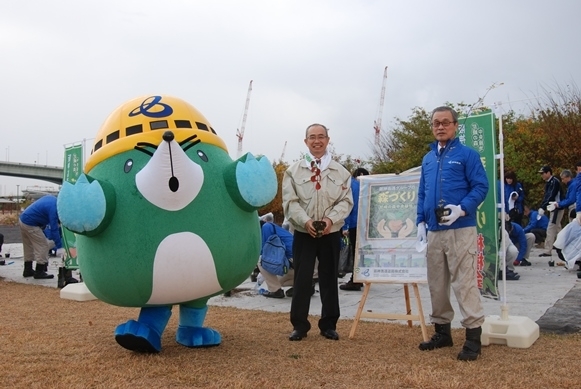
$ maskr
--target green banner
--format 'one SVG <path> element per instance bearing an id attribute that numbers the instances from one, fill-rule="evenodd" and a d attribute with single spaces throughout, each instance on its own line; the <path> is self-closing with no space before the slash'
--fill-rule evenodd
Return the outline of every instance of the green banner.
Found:
<path id="1" fill-rule="evenodd" d="M 457 135 L 461 143 L 471 147 L 480 153 L 481 159 L 485 169 L 489 184 L 489 190 L 487 196 L 478 209 L 477 222 L 478 240 L 477 244 L 478 256 L 478 286 L 481 292 L 482 296 L 495 299 L 499 299 L 497 284 L 498 264 L 497 255 L 498 251 L 497 206 L 496 184 L 497 180 L 495 119 L 494 114 L 488 111 L 459 119 L 459 124 Z"/>
<path id="2" fill-rule="evenodd" d="M 76 145 L 65 148 L 65 154 L 63 172 L 63 182 L 75 183 L 82 172 L 83 166 L 83 146 L 82 144 Z M 67 252 L 67 257 L 65 260 L 65 267 L 68 269 L 79 269 L 76 251 L 76 238 L 74 233 L 63 227 L 61 228 L 63 239 L 63 243 L 64 247 Z"/>

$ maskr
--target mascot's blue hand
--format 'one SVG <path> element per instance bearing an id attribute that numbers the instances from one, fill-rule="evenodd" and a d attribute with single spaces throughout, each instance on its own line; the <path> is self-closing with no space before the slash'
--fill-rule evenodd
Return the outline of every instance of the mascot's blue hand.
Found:
<path id="1" fill-rule="evenodd" d="M 253 211 L 267 205 L 276 196 L 277 190 L 277 178 L 274 169 L 266 157 L 260 157 L 257 160 L 252 154 L 247 153 L 225 169 L 224 176 L 229 193 L 235 202 L 243 209 L 249 211 Z"/>
<path id="2" fill-rule="evenodd" d="M 115 200 L 114 191 L 110 185 L 106 183 L 102 184 L 95 180 L 90 182 L 88 177 L 82 173 L 75 184 L 64 182 L 63 186 L 58 196 L 57 203 L 57 209 L 61 223 L 68 229 L 79 234 L 94 235 L 98 233 L 104 229 L 110 220 L 115 208 Z"/>

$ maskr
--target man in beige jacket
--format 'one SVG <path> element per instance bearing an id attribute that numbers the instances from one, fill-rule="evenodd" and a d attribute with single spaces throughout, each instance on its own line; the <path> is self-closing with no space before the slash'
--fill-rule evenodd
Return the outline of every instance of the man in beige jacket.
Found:
<path id="1" fill-rule="evenodd" d="M 302 159 L 288 168 L 284 175 L 282 186 L 283 208 L 286 218 L 295 229 L 293 245 L 294 289 L 290 317 L 293 330 L 289 337 L 290 341 L 298 341 L 306 337 L 311 327 L 308 319 L 315 259 L 319 261 L 318 269 L 320 293 L 322 305 L 321 317 L 318 324 L 320 334 L 328 339 L 338 340 L 339 336 L 336 331 L 336 324 L 340 315 L 338 296 L 337 276 L 341 234 L 341 228 L 353 205 L 350 183 L 351 175 L 343 166 L 333 160 L 327 150 L 329 142 L 328 129 L 320 124 L 313 124 L 307 127 L 304 141 L 309 150 Z"/>

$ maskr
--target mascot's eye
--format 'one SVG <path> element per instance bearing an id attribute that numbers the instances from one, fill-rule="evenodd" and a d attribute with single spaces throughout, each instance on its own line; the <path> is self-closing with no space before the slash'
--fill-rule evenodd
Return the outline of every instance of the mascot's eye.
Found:
<path id="1" fill-rule="evenodd" d="M 126 161 L 124 167 L 124 171 L 125 173 L 129 173 L 131 171 L 133 164 L 133 163 L 132 159 L 130 159 Z"/>
<path id="2" fill-rule="evenodd" d="M 208 162 L 208 158 L 206 154 L 202 151 L 201 150 L 197 151 L 198 156 L 205 162 Z"/>

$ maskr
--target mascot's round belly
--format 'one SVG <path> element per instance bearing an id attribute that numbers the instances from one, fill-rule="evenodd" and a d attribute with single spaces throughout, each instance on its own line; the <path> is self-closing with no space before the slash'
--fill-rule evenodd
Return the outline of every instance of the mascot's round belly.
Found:
<path id="1" fill-rule="evenodd" d="M 192 232 L 182 232 L 167 236 L 159 245 L 155 253 L 152 278 L 152 292 L 147 305 L 175 304 L 194 300 L 220 292 L 222 289 L 219 283 L 213 257 L 209 248 L 202 238 Z"/>

